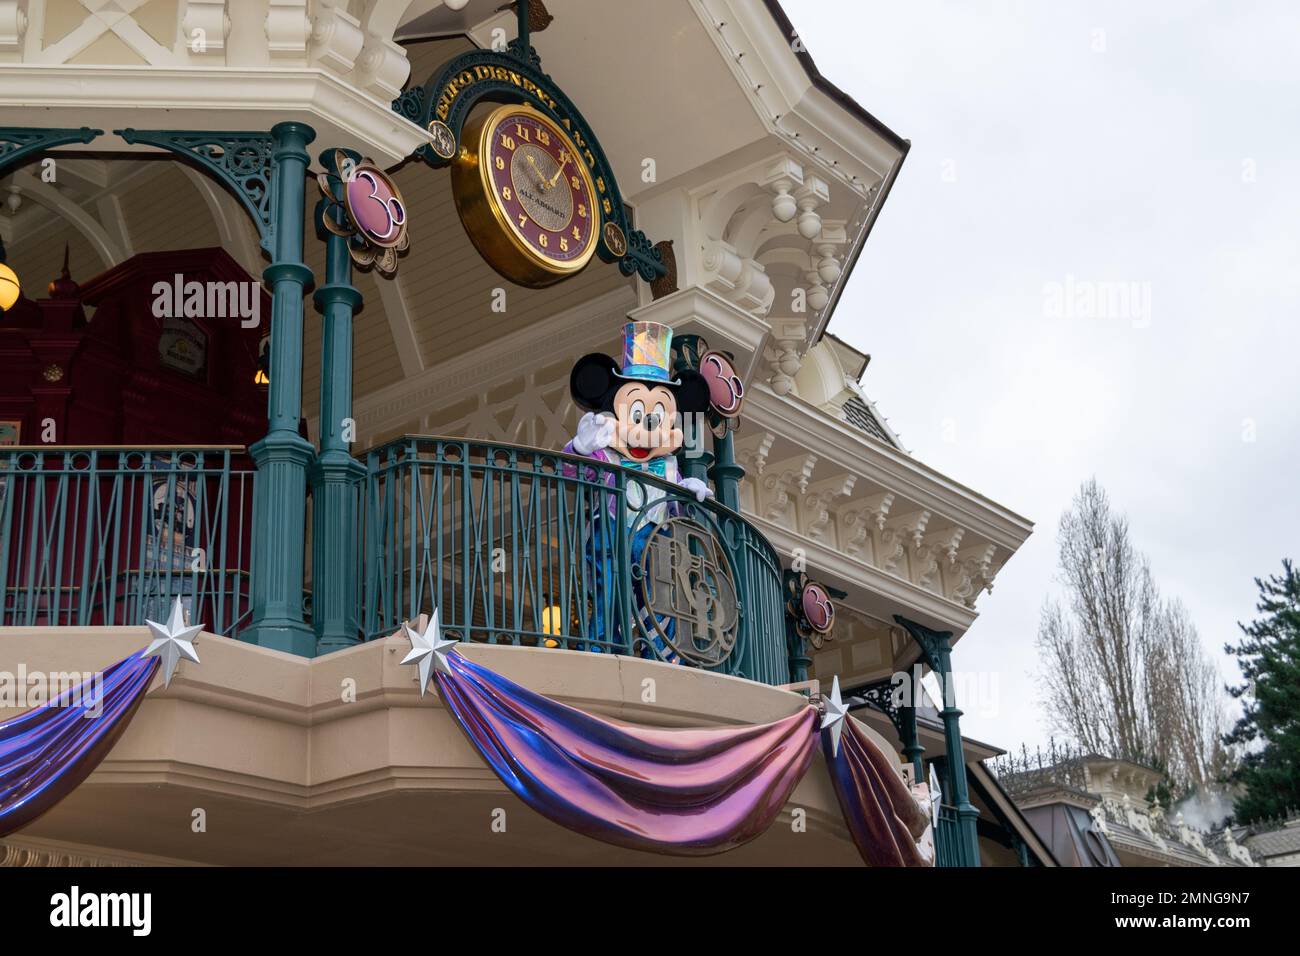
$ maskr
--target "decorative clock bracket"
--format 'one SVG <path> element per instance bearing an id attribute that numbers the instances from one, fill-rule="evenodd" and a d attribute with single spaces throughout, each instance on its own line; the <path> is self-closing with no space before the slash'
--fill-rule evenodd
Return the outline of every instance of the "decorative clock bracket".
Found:
<path id="1" fill-rule="evenodd" d="M 614 173 L 592 130 L 575 105 L 540 66 L 540 58 L 530 43 L 530 0 L 517 0 L 518 34 L 503 51 L 478 48 L 447 61 L 426 83 L 408 88 L 392 104 L 393 111 L 427 130 L 431 140 L 413 154 L 435 168 L 448 166 L 460 151 L 462 130 L 473 106 L 481 100 L 528 103 L 563 126 L 579 149 L 596 185 L 602 221 L 596 253 L 604 262 L 616 263 L 624 275 L 636 274 L 649 283 L 669 271 L 661 251 L 639 230 L 632 230 Z"/>

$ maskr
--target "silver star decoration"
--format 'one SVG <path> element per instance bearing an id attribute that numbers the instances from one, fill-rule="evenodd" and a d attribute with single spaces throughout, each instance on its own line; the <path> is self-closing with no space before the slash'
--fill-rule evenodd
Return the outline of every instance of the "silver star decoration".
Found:
<path id="1" fill-rule="evenodd" d="M 423 697 L 435 670 L 447 674 L 452 673 L 447 657 L 457 645 L 457 640 L 442 640 L 439 619 L 439 613 L 436 609 L 430 617 L 423 633 L 418 632 L 408 624 L 404 624 L 405 633 L 413 648 L 400 663 L 405 664 L 418 663 L 421 696 Z"/>
<path id="2" fill-rule="evenodd" d="M 177 596 L 172 607 L 169 619 L 166 625 L 149 620 L 145 622 L 153 636 L 153 640 L 144 653 L 143 657 L 159 657 L 162 663 L 165 687 L 168 687 L 181 658 L 199 664 L 199 658 L 193 646 L 193 640 L 202 630 L 202 624 L 186 627 L 182 600 Z"/>
<path id="3" fill-rule="evenodd" d="M 842 701 L 837 674 L 833 679 L 832 691 L 829 697 L 823 696 L 823 710 L 820 729 L 831 731 L 833 756 L 837 756 L 840 738 L 844 728 L 844 722 L 848 714 L 848 706 Z"/>

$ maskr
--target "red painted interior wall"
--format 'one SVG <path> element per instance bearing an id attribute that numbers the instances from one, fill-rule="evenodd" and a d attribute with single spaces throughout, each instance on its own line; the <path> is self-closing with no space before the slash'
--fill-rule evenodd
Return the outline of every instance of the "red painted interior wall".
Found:
<path id="1" fill-rule="evenodd" d="M 220 247 L 141 254 L 79 285 L 66 276 L 50 283 L 50 297 L 34 301 L 24 298 L 0 318 L 0 421 L 21 421 L 21 445 L 42 444 L 43 423 L 53 421 L 56 445 L 249 445 L 266 433 L 266 388 L 254 383 L 260 343 L 270 326 L 271 298 L 258 286 L 260 326 L 243 329 L 239 316 L 181 318 L 169 331 L 163 318 L 155 316 L 156 283 L 174 284 L 177 274 L 186 282 L 257 282 Z M 171 362 L 164 360 L 159 348 L 164 332 L 170 331 Z M 197 367 L 183 369 L 175 358 L 177 347 Z"/>

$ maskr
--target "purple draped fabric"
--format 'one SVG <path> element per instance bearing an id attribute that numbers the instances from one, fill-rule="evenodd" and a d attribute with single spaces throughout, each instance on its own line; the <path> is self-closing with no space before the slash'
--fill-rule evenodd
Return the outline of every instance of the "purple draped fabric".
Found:
<path id="1" fill-rule="evenodd" d="M 144 659 L 142 650 L 102 671 L 102 685 L 93 678 L 63 692 L 55 699 L 0 724 L 0 837 L 10 834 L 48 811 L 87 777 L 112 748 L 133 717 L 160 663 L 157 657 Z"/>
<path id="2" fill-rule="evenodd" d="M 861 856 L 868 866 L 929 866 L 917 848 L 917 840 L 924 832 L 929 820 L 900 776 L 893 761 L 850 719 L 846 719 L 837 756 L 833 756 L 829 734 L 824 735 L 823 751 L 845 821 Z"/>
<path id="3" fill-rule="evenodd" d="M 624 724 L 591 715 L 527 690 L 454 652 L 449 658 L 452 674 L 436 673 L 436 681 L 447 706 L 477 750 L 507 786 L 527 804 L 556 823 L 599 840 L 624 847 L 685 855 L 704 855 L 732 849 L 758 836 L 770 825 L 809 766 L 818 730 L 817 710 L 810 705 L 782 720 L 752 726 L 702 729 L 662 729 Z"/>

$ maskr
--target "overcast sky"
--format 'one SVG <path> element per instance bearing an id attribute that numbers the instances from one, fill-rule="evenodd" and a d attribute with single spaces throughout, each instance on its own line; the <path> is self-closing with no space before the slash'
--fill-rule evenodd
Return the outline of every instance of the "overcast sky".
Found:
<path id="1" fill-rule="evenodd" d="M 878 2 L 862 0 L 788 0 L 783 5 L 823 73 L 914 146 L 831 322 L 832 331 L 873 355 L 862 385 L 916 457 L 1036 522 L 1036 531 L 977 604 L 982 615 L 955 652 L 955 667 L 998 675 L 996 707 L 965 701 L 964 733 L 1003 746 L 1046 740 L 1049 732 L 1036 696 L 1034 637 L 1041 603 L 1054 586 L 1057 520 L 1081 482 L 1094 474 L 1130 520 L 1135 544 L 1149 555 L 1162 592 L 1184 599 L 1224 676 L 1237 674 L 1222 647 L 1254 613 L 1254 578 L 1278 571 L 1283 555 L 1300 559 L 1300 388 L 1300 5 L 1283 3 L 1107 2 Z M 1087 305 L 1088 291 L 1132 290 L 1129 315 Z M 1060 308 L 1065 290 L 1073 290 L 1075 309 Z"/>

